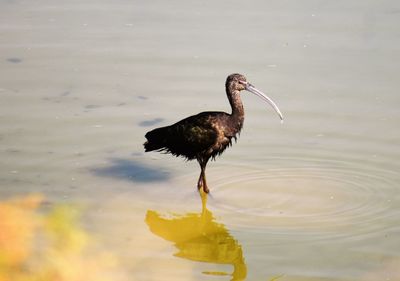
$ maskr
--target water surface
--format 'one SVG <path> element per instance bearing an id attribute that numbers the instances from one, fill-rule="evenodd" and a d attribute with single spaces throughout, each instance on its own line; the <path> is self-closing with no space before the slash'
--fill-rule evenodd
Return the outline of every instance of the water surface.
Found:
<path id="1" fill-rule="evenodd" d="M 241 2 L 151 1 L 34 1 L 0 1 L 0 173 L 0 199 L 31 193 L 42 193 L 50 203 L 71 203 L 84 209 L 83 226 L 118 258 L 127 280 L 295 280 L 399 280 L 400 246 L 399 148 L 400 140 L 399 119 L 400 5 L 395 1 L 265 1 Z M 203 110 L 230 110 L 224 92 L 225 77 L 232 72 L 242 72 L 255 86 L 271 95 L 286 117 L 282 125 L 273 111 L 250 93 L 243 93 L 246 115 L 245 125 L 239 140 L 216 161 L 209 164 L 207 173 L 211 194 L 205 207 L 195 189 L 199 170 L 197 163 L 187 162 L 165 155 L 143 152 L 144 133 L 154 127 L 166 125 Z"/>

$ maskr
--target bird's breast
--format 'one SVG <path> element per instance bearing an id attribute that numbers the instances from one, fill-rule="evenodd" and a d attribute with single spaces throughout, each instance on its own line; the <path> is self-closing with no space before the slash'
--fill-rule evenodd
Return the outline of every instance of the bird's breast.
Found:
<path id="1" fill-rule="evenodd" d="M 214 157 L 217 155 L 222 153 L 232 142 L 232 137 L 236 138 L 235 137 L 236 133 L 232 135 L 233 131 L 232 133 L 227 126 L 223 124 L 214 124 L 214 129 L 217 133 L 216 138 L 214 143 L 210 148 L 209 153 Z"/>

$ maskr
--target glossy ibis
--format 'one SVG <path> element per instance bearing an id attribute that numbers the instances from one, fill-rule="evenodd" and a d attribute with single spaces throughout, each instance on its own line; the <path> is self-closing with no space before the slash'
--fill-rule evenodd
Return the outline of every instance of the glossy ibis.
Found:
<path id="1" fill-rule="evenodd" d="M 205 171 L 207 163 L 211 157 L 214 161 L 216 156 L 221 154 L 226 148 L 232 144 L 232 139 L 236 139 L 242 128 L 244 120 L 244 110 L 240 95 L 241 90 L 246 90 L 260 97 L 272 106 L 278 114 L 282 121 L 283 117 L 277 105 L 268 97 L 248 82 L 244 75 L 238 74 L 232 74 L 227 77 L 225 86 L 227 96 L 231 106 L 232 110 L 231 114 L 223 112 L 203 112 L 186 118 L 172 125 L 154 129 L 145 135 L 147 141 L 143 144 L 146 152 L 155 150 L 170 153 L 175 156 L 181 156 L 189 160 L 197 159 L 198 163 L 200 164 L 201 170 L 197 185 L 199 192 L 202 188 L 205 193 L 209 192 L 206 181 Z"/>

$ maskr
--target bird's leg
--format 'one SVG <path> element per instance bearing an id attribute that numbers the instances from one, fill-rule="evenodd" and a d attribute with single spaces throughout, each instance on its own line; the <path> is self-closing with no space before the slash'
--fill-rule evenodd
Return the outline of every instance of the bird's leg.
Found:
<path id="1" fill-rule="evenodd" d="M 206 181 L 205 168 L 205 166 L 203 170 L 202 168 L 202 184 L 203 190 L 205 193 L 209 193 L 209 191 Z"/>
<path id="2" fill-rule="evenodd" d="M 198 182 L 198 190 L 203 189 L 203 190 L 205 193 L 209 193 L 209 190 L 206 181 L 205 171 L 206 165 L 208 161 L 208 159 L 198 159 L 199 165 L 200 163 L 201 171 L 200 176 Z"/>
<path id="3" fill-rule="evenodd" d="M 202 189 L 203 183 L 203 172 L 201 171 L 200 175 L 198 180 L 197 187 L 199 191 Z"/>
<path id="4" fill-rule="evenodd" d="M 202 189 L 203 185 L 203 174 L 204 176 L 202 165 L 202 159 L 199 157 L 197 157 L 197 160 L 201 168 L 201 172 L 199 177 L 197 185 L 198 191 L 200 191 Z"/>

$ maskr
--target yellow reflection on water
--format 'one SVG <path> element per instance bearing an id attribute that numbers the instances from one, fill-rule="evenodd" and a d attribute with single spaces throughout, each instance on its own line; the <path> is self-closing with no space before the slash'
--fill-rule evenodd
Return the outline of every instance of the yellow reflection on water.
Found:
<path id="1" fill-rule="evenodd" d="M 241 246 L 235 238 L 231 235 L 223 224 L 216 222 L 212 212 L 208 210 L 206 206 L 207 200 L 207 194 L 201 193 L 202 205 L 202 211 L 199 213 L 187 213 L 182 215 L 164 216 L 156 211 L 148 210 L 146 216 L 146 221 L 152 233 L 169 241 L 173 242 L 178 251 L 173 255 L 183 258 L 194 261 L 211 263 L 216 264 L 226 264 L 234 266 L 231 274 L 224 272 L 214 272 L 208 271 L 202 273 L 216 275 L 231 275 L 234 281 L 244 280 L 247 274 L 247 270 Z"/>
<path id="2" fill-rule="evenodd" d="M 90 237 L 78 224 L 79 214 L 74 207 L 63 205 L 55 205 L 50 208 L 40 208 L 44 201 L 42 195 L 29 195 L 0 202 L 0 281 L 85 281 L 90 280 L 94 281 L 117 280 L 109 275 L 113 272 L 116 261 L 112 255 L 104 251 L 98 251 L 91 248 Z"/>

